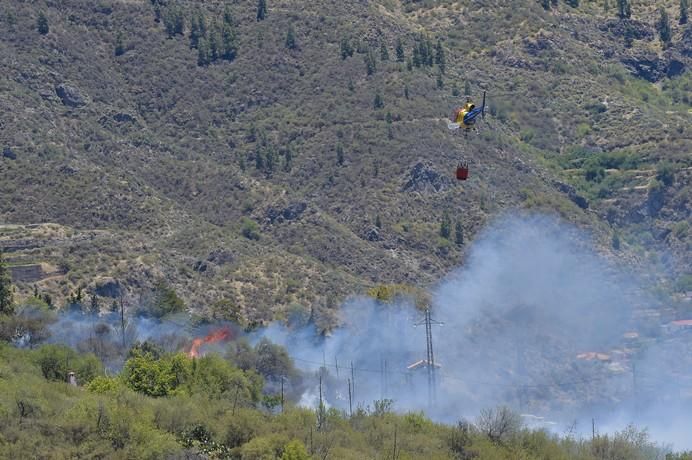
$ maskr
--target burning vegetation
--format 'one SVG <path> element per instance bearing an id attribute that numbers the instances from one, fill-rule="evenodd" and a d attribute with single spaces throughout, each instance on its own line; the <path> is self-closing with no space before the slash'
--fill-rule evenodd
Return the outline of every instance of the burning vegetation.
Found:
<path id="1" fill-rule="evenodd" d="M 226 326 L 214 330 L 205 336 L 193 339 L 192 343 L 188 352 L 187 351 L 187 356 L 191 358 L 197 358 L 201 356 L 201 350 L 202 346 L 211 344 L 227 342 L 233 338 L 230 326 Z"/>

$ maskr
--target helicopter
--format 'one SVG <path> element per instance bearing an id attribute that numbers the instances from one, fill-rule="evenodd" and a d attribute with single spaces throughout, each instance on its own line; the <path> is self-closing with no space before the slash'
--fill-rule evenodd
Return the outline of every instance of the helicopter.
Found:
<path id="1" fill-rule="evenodd" d="M 462 106 L 456 109 L 453 114 L 450 121 L 448 121 L 448 128 L 451 130 L 463 129 L 465 138 L 469 131 L 474 127 L 479 113 L 483 119 L 485 118 L 486 96 L 485 90 L 483 93 L 483 99 L 481 107 L 476 107 L 469 96 L 467 96 L 466 103 Z M 456 179 L 463 181 L 468 180 L 469 170 L 469 166 L 467 161 L 463 160 L 457 165 L 456 172 Z"/>
<path id="2" fill-rule="evenodd" d="M 478 115 L 485 119 L 486 95 L 486 91 L 483 92 L 483 99 L 481 107 L 476 107 L 469 96 L 467 96 L 466 103 L 462 106 L 456 109 L 453 114 L 450 121 L 448 121 L 448 128 L 451 130 L 464 129 L 464 135 L 467 136 L 469 130 L 470 130 L 475 126 Z"/>

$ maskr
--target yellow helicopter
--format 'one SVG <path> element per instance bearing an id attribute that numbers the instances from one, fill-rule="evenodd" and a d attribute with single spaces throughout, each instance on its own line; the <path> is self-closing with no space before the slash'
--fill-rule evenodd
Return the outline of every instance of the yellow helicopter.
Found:
<path id="1" fill-rule="evenodd" d="M 451 130 L 464 129 L 464 134 L 467 135 L 468 131 L 474 127 L 479 114 L 484 120 L 485 116 L 486 98 L 486 93 L 484 90 L 482 104 L 480 107 L 476 107 L 469 96 L 467 98 L 466 103 L 462 106 L 456 109 L 455 110 L 451 118 L 448 122 L 448 128 Z"/>

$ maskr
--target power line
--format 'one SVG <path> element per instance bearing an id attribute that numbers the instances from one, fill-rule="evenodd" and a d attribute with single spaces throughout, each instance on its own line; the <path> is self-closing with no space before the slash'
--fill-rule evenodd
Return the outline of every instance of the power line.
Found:
<path id="1" fill-rule="evenodd" d="M 444 375 L 445 380 L 449 380 L 467 384 L 489 386 L 495 386 L 511 388 L 538 389 L 542 389 L 554 387 L 558 387 L 573 386 L 579 384 L 587 384 L 610 379 L 613 376 L 600 376 L 592 378 L 541 384 L 521 384 L 505 383 L 471 380 L 463 379 L 445 374 Z M 293 356 L 292 360 L 321 367 L 334 368 L 334 365 L 326 364 Z M 384 371 L 381 369 L 376 369 L 357 367 L 352 367 L 354 371 L 380 374 Z M 403 371 L 396 371 L 388 370 L 389 374 L 409 375 L 409 372 Z"/>

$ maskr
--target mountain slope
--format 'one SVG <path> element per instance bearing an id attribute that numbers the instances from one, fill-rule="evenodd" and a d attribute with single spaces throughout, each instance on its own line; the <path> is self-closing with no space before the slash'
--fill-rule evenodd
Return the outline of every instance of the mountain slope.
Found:
<path id="1" fill-rule="evenodd" d="M 378 283 L 431 284 L 464 259 L 464 248 L 438 235 L 445 212 L 462 226 L 467 242 L 493 216 L 515 206 L 551 211 L 592 230 L 607 251 L 614 232 L 621 236 L 623 256 L 641 264 L 660 263 L 670 271 L 666 282 L 678 288 L 690 266 L 690 233 L 683 226 L 689 218 L 690 29 L 673 23 L 673 45 L 664 51 L 655 35 L 656 5 L 665 5 L 675 19 L 677 1 L 634 7 L 634 19 L 626 22 L 637 38 L 625 47 L 622 23 L 590 1 L 575 10 L 562 4 L 548 12 L 531 0 L 507 6 L 474 2 L 333 2 L 271 1 L 266 19 L 257 22 L 255 1 L 228 2 L 237 35 L 237 58 L 198 66 L 198 50 L 190 47 L 189 26 L 199 7 L 209 26 L 223 23 L 223 3 L 159 2 L 163 18 L 178 7 L 186 20 L 185 34 L 168 38 L 151 2 L 112 1 L 22 2 L 4 2 L 0 55 L 3 64 L 0 143 L 11 153 L 0 160 L 0 219 L 11 224 L 56 223 L 82 232 L 107 231 L 115 242 L 108 251 L 74 240 L 54 251 L 10 253 L 16 266 L 74 260 L 64 275 L 41 280 L 40 288 L 61 296 L 97 277 L 115 277 L 125 284 L 133 300 L 159 276 L 171 282 L 194 310 L 224 298 L 248 321 L 266 321 L 291 305 L 312 306 L 324 326 L 334 325 L 336 299 Z M 467 138 L 447 132 L 445 120 L 469 82 L 472 93 L 489 90 L 490 120 Z M 396 61 L 395 42 L 402 41 L 407 59 L 428 37 L 433 50 L 439 38 L 445 52 L 445 73 L 436 65 L 419 67 Z M 471 180 L 455 183 L 452 170 L 462 155 L 471 162 Z M 44 36 L 37 31 L 35 19 L 44 11 L 51 30 Z M 665 158 L 674 180 L 654 181 Z M 297 47 L 286 48 L 288 28 L 294 29 Z M 669 259 L 653 262 L 649 254 L 669 250 Z M 354 48 L 354 55 L 341 59 L 344 39 Z M 14 227 L 5 246 L 22 237 Z M 367 75 L 368 54 L 377 69 Z M 28 293 L 32 279 L 17 284 Z M 125 52 L 115 55 L 119 35 Z M 388 50 L 389 60 L 382 60 L 381 45 Z M 373 107 L 378 94 L 384 106 Z"/>

